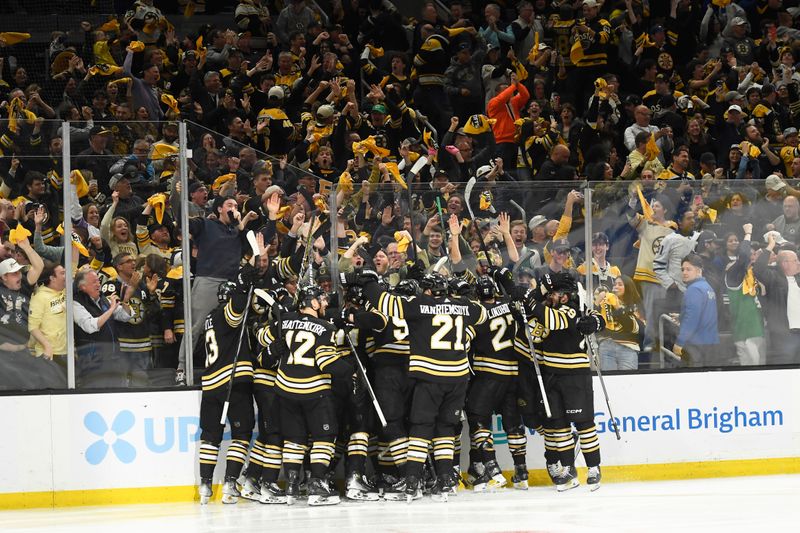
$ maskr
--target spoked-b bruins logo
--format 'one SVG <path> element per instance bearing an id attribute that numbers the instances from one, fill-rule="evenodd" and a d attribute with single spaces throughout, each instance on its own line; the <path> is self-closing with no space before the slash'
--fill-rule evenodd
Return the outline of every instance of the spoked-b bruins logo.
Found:
<path id="1" fill-rule="evenodd" d="M 661 52 L 657 58 L 657 64 L 660 69 L 664 71 L 672 71 L 674 64 L 672 56 L 666 52 Z"/>

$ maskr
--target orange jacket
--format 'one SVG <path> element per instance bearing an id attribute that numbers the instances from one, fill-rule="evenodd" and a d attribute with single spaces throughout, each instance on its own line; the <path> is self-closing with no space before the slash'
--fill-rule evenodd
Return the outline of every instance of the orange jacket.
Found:
<path id="1" fill-rule="evenodd" d="M 515 127 L 514 123 L 520 116 L 520 111 L 529 99 L 530 95 L 526 87 L 522 83 L 513 84 L 490 100 L 487 106 L 487 113 L 490 118 L 496 119 L 495 123 L 492 127 L 496 143 L 505 143 L 514 142 Z"/>

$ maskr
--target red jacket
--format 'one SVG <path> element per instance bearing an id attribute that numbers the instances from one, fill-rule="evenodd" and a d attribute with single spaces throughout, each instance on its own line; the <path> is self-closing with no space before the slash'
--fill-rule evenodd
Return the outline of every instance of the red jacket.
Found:
<path id="1" fill-rule="evenodd" d="M 515 128 L 514 123 L 520 116 L 520 111 L 529 99 L 529 92 L 523 84 L 518 83 L 511 85 L 489 101 L 487 108 L 487 113 L 490 118 L 496 119 L 495 123 L 492 127 L 496 143 L 514 143 Z"/>

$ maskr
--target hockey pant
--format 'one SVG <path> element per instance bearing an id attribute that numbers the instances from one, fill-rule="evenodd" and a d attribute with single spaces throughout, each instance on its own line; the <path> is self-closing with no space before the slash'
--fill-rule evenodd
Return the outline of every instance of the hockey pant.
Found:
<path id="1" fill-rule="evenodd" d="M 518 403 L 517 378 L 498 378 L 486 373 L 477 373 L 469 388 L 466 403 L 466 410 L 470 431 L 470 462 L 484 462 L 496 460 L 492 430 L 492 414 L 500 414 L 503 428 L 507 434 L 509 449 L 515 464 L 525 464 L 526 444 L 527 440 Z"/>
<path id="2" fill-rule="evenodd" d="M 300 471 L 308 447 L 307 443 L 310 435 L 311 443 L 309 456 L 311 476 L 323 480 L 328 471 L 335 452 L 335 443 L 338 427 L 334 402 L 331 395 L 300 400 L 282 396 L 280 400 L 280 417 L 283 436 L 282 462 L 286 471 Z"/>
<path id="3" fill-rule="evenodd" d="M 246 459 L 255 421 L 252 393 L 252 383 L 234 383 L 231 394 L 227 417 L 231 430 L 231 442 L 226 453 L 226 479 L 238 478 Z M 201 440 L 199 458 L 201 479 L 211 479 L 218 459 L 219 449 L 223 436 L 224 427 L 220 422 L 228 386 L 223 385 L 217 389 L 202 392 L 200 414 Z"/>
<path id="4" fill-rule="evenodd" d="M 451 474 L 453 470 L 454 438 L 457 425 L 460 421 L 466 395 L 467 381 L 449 382 L 416 381 L 413 392 L 410 416 L 410 425 L 407 458 L 406 475 L 421 478 L 423 465 L 427 458 L 429 445 L 433 445 L 433 454 L 437 475 L 442 478 Z"/>
<path id="5" fill-rule="evenodd" d="M 552 417 L 544 421 L 545 455 L 546 460 L 550 465 L 560 459 L 562 465 L 569 466 L 574 464 L 575 444 L 570 423 L 574 424 L 579 438 L 581 451 L 588 467 L 600 465 L 600 449 L 594 418 L 592 376 L 588 374 L 544 374 L 545 388 L 550 405 Z"/>
<path id="6" fill-rule="evenodd" d="M 401 470 L 405 468 L 408 446 L 408 433 L 406 417 L 409 412 L 413 385 L 404 366 L 398 365 L 375 366 L 373 386 L 377 398 L 387 422 L 387 428 L 378 428 L 378 471 L 383 474 L 401 475 Z"/>
<path id="7" fill-rule="evenodd" d="M 280 398 L 275 392 L 273 387 L 255 385 L 254 390 L 255 399 L 258 409 L 258 436 L 250 452 L 250 461 L 247 468 L 247 476 L 263 483 L 277 482 L 282 462 L 282 438 L 280 420 Z"/>

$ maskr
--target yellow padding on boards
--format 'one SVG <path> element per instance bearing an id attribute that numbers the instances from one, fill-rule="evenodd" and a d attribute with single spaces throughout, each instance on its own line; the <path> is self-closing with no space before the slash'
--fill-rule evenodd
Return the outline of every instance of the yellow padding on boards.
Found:
<path id="1" fill-rule="evenodd" d="M 763 475 L 800 474 L 800 457 L 740 460 L 611 466 L 602 465 L 603 483 L 641 481 L 651 481 Z M 0 510 L 14 509 L 103 505 L 144 504 L 178 502 L 191 502 L 197 500 L 197 486 L 172 486 L 117 489 L 97 489 L 77 491 L 0 493 Z M 551 482 L 545 470 L 537 469 L 529 470 L 530 486 L 549 486 Z M 213 501 L 221 497 L 222 485 L 215 485 Z M 580 480 L 585 481 L 586 469 L 578 467 Z M 504 475 L 510 480 L 513 471 L 504 471 Z"/>

